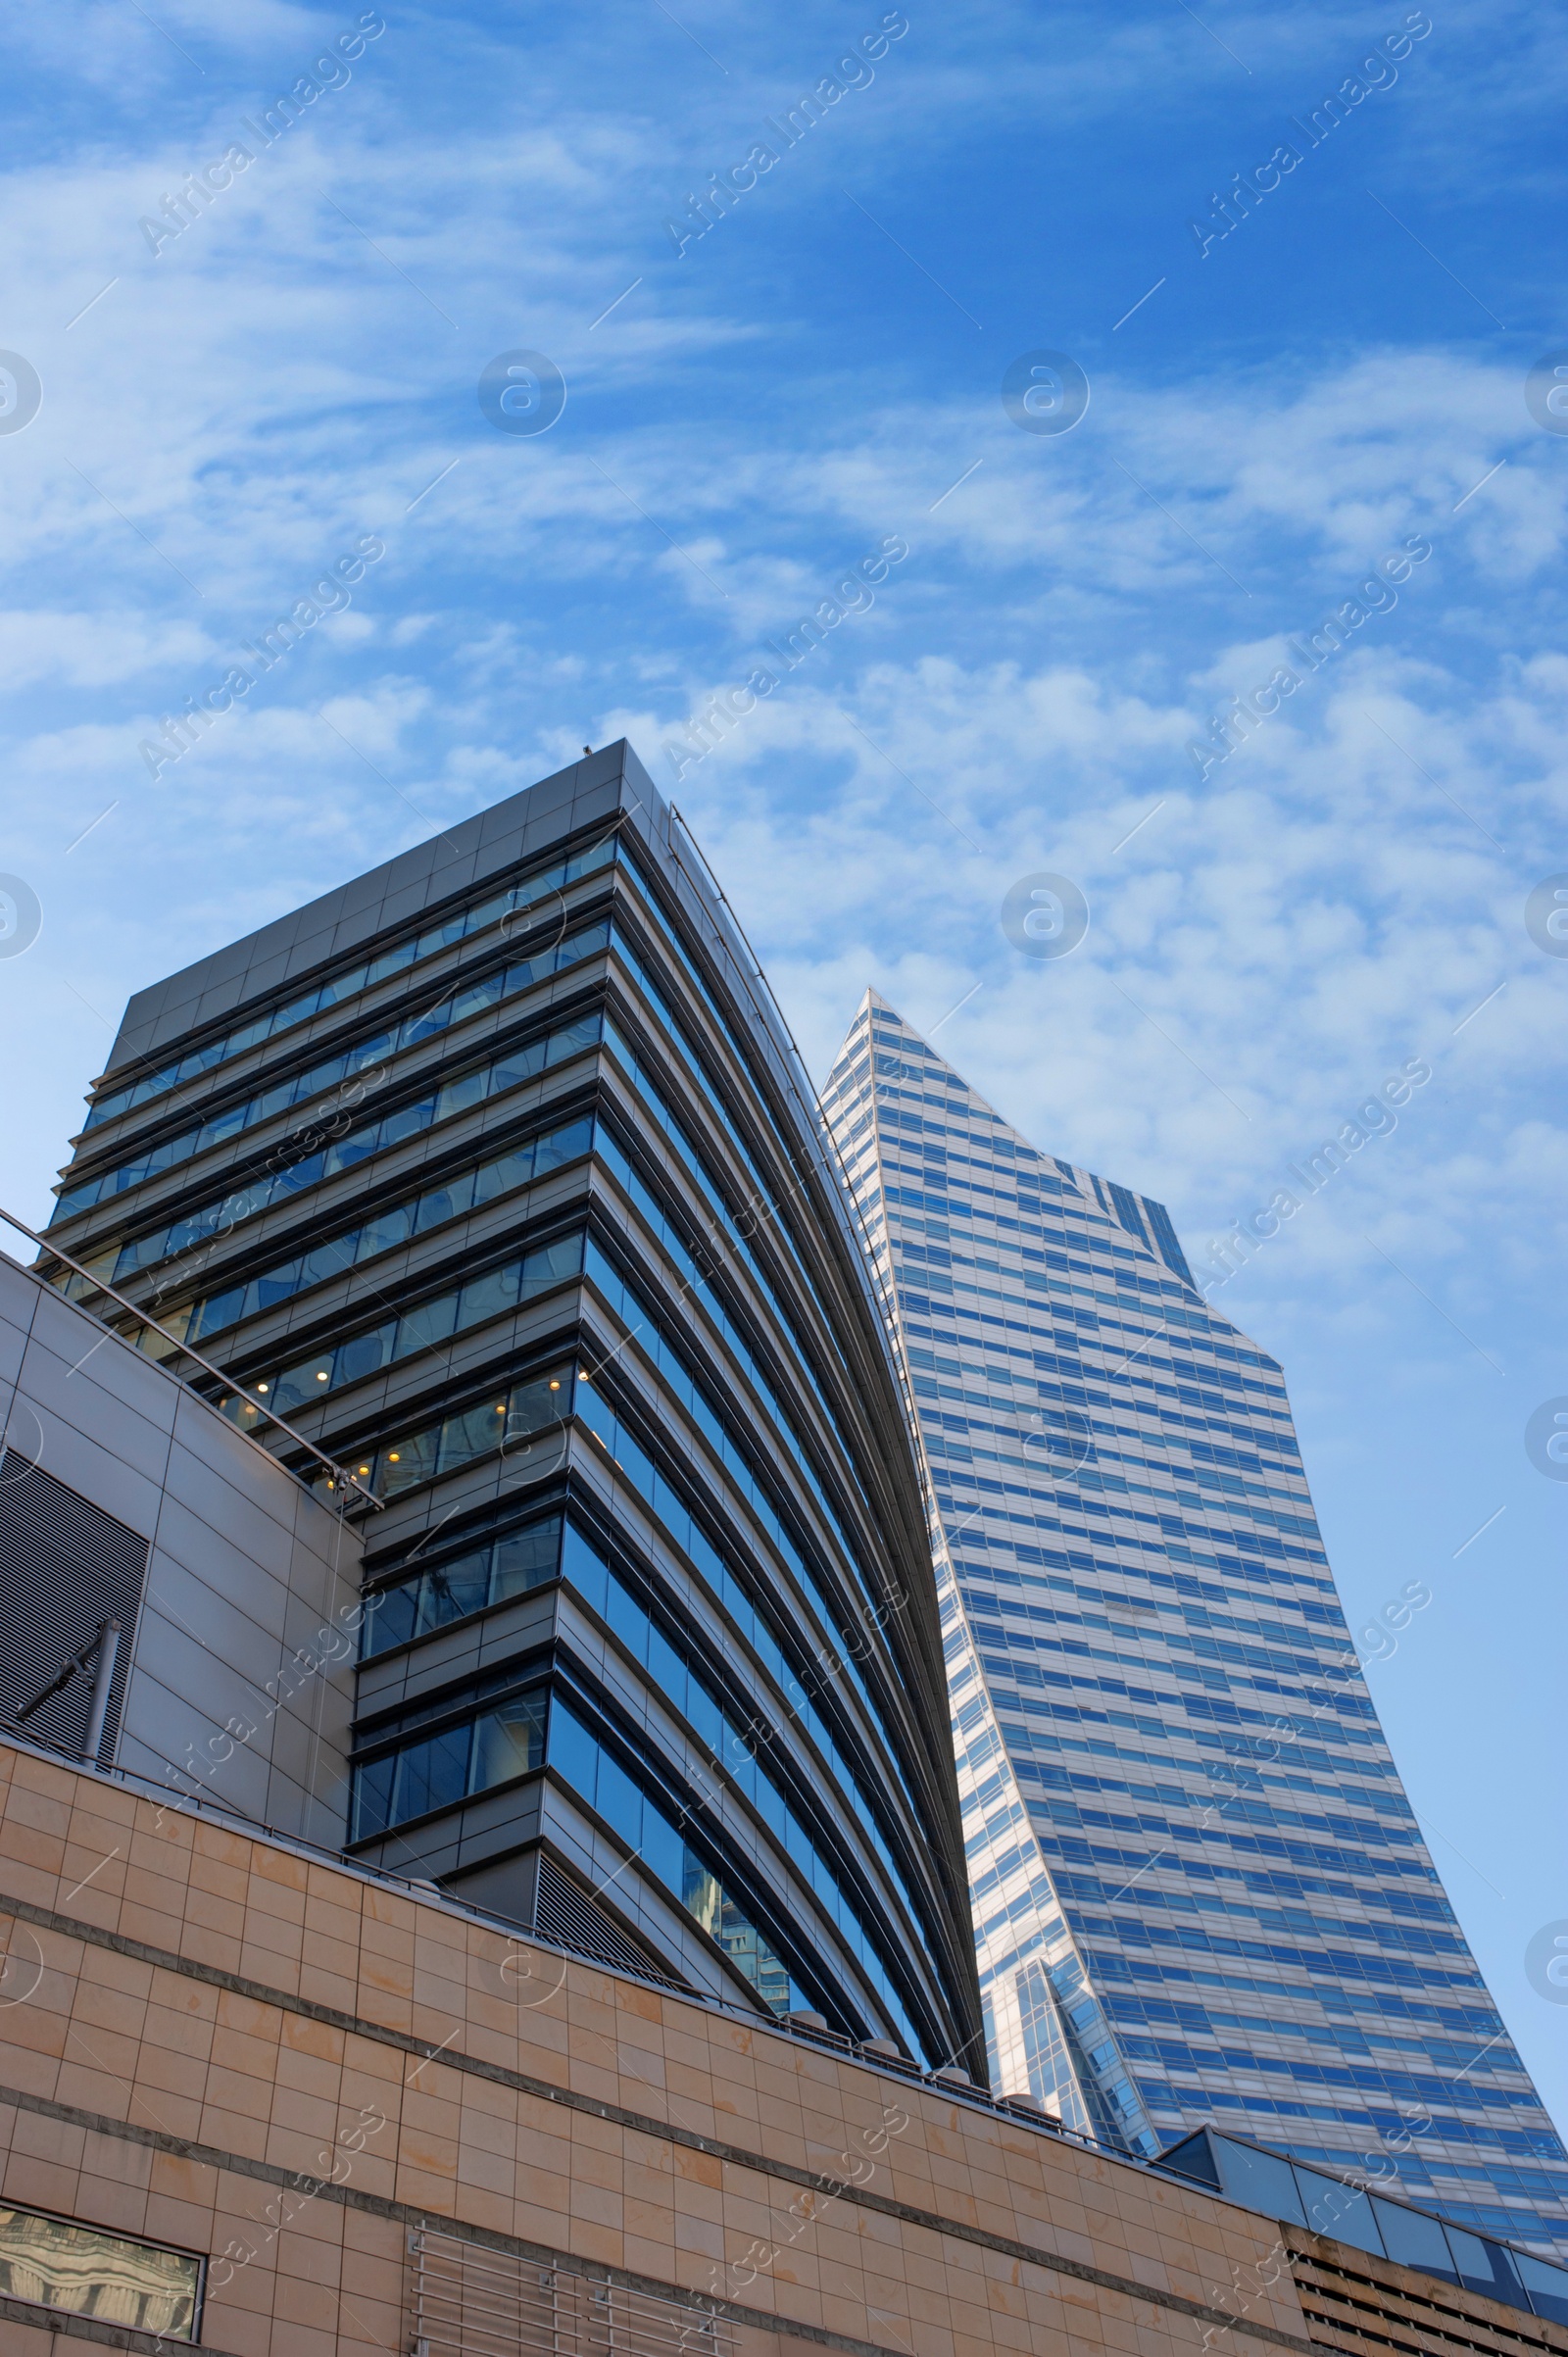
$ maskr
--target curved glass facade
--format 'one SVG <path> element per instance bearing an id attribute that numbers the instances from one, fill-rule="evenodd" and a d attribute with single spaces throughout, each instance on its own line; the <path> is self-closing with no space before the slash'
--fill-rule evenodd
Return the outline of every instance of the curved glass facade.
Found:
<path id="1" fill-rule="evenodd" d="M 368 1547 L 356 1744 L 343 1838 L 359 1854 L 530 1924 L 545 1858 L 602 1954 L 774 2011 L 812 2010 L 847 2037 L 891 2038 L 919 2062 L 986 2072 L 934 1583 L 906 1407 L 828 1137 L 784 1025 L 693 844 L 624 747 L 612 748 L 134 1001 L 64 1184 L 50 1238 L 230 1371 L 226 1392 L 186 1370 L 265 1446 L 271 1407 L 338 1460 L 378 1503 L 338 1488 Z"/>

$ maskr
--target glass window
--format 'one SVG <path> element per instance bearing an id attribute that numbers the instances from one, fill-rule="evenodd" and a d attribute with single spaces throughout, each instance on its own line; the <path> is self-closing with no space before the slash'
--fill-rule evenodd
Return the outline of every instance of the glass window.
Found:
<path id="1" fill-rule="evenodd" d="M 392 1794 L 397 1766 L 397 1754 L 393 1753 L 356 1769 L 354 1780 L 354 1839 L 367 1838 L 383 1831 L 392 1820 Z"/>
<path id="2" fill-rule="evenodd" d="M 603 1617 L 608 1617 L 609 1569 L 574 1525 L 568 1523 L 562 1559 L 563 1575 Z"/>
<path id="3" fill-rule="evenodd" d="M 1367 2194 L 1342 2182 L 1298 2165 L 1295 2169 L 1297 2185 L 1303 2203 L 1306 2224 L 1317 2234 L 1332 2236 L 1376 2254 L 1382 2247 Z"/>
<path id="4" fill-rule="evenodd" d="M 501 1398 L 491 1395 L 469 1408 L 404 1438 L 352 1468 L 359 1480 L 369 1483 L 377 1497 L 395 1496 L 419 1482 L 453 1470 L 564 1420 L 571 1401 L 570 1365 L 514 1388 Z M 318 1476 L 317 1486 L 330 1485 L 330 1476 Z"/>
<path id="5" fill-rule="evenodd" d="M 541 1766 L 544 1753 L 545 1697 L 541 1694 L 518 1697 L 479 1721 L 475 1733 L 475 1754 L 470 1788 L 478 1792 Z"/>
<path id="6" fill-rule="evenodd" d="M 720 1099 L 683 1028 L 629 947 L 622 929 L 613 929 L 612 938 L 618 956 L 625 962 L 681 1056 L 688 1070 L 721 1123 L 756 1185 L 766 1213 L 830 1332 L 834 1329 L 814 1284 L 806 1268 L 783 1211 Z M 771 1125 L 778 1134 L 764 1096 L 758 1098 Z M 793 1171 L 797 1154 L 785 1145 L 786 1161 Z M 681 955 L 682 965 L 694 981 L 698 980 L 688 958 Z M 729 1026 L 719 1017 L 726 1034 Z"/>
<path id="7" fill-rule="evenodd" d="M 438 1188 L 379 1213 L 359 1228 L 331 1240 L 239 1287 L 204 1301 L 193 1310 L 189 1338 L 193 1341 L 284 1301 L 404 1242 L 414 1233 L 421 1234 L 524 1184 L 537 1173 L 552 1170 L 588 1152 L 594 1131 L 591 1120 L 581 1119 L 536 1138 L 475 1170 L 457 1175 Z M 560 1244 L 544 1249 L 547 1253 L 561 1252 Z M 529 1255 L 530 1271 L 539 1254 Z"/>
<path id="8" fill-rule="evenodd" d="M 543 1584 L 557 1574 L 562 1523 L 558 1515 L 413 1574 L 405 1581 L 374 1593 L 367 1600 L 363 1656 L 367 1659 Z"/>
<path id="9" fill-rule="evenodd" d="M 1304 2211 L 1290 2164 L 1282 2157 L 1236 2142 L 1228 2137 L 1215 2136 L 1213 2144 L 1226 2196 L 1276 2219 L 1305 2225 Z"/>
<path id="10" fill-rule="evenodd" d="M 457 1101 L 452 1092 L 475 1076 L 471 1075 L 334 1143 L 327 1151 L 312 1154 L 271 1177 L 260 1178 L 197 1211 L 123 1246 L 115 1262 L 117 1279 L 211 1237 L 263 1210 L 283 1196 L 302 1193 L 329 1175 L 358 1166 L 391 1145 L 419 1132 L 455 1109 Z M 481 1069 L 478 1074 L 480 1098 L 494 1097 L 547 1067 L 570 1058 L 600 1038 L 600 1016 L 582 1016 L 527 1047 Z M 54 1217 L 68 1215 L 58 1204 Z"/>
<path id="11" fill-rule="evenodd" d="M 634 1848 L 642 1849 L 644 1795 L 629 1776 L 609 1753 L 601 1750 L 598 1761 L 595 1804 L 599 1812 Z"/>
<path id="12" fill-rule="evenodd" d="M 429 1628 L 445 1625 L 482 1607 L 489 1601 L 490 1576 L 490 1548 L 484 1548 L 461 1557 L 426 1574 L 420 1586 L 418 1626 L 421 1634 Z"/>
<path id="13" fill-rule="evenodd" d="M 406 1748 L 398 1756 L 398 1772 L 394 1788 L 394 1822 L 401 1822 L 446 1806 L 466 1795 L 472 1729 L 465 1723 Z"/>
<path id="14" fill-rule="evenodd" d="M 867 1706 L 874 1710 L 870 1694 L 852 1656 L 868 1648 L 858 1631 L 844 1626 L 747 1458 L 729 1435 L 712 1404 L 696 1382 L 672 1344 L 663 1337 L 660 1321 L 639 1296 L 622 1279 L 591 1237 L 586 1248 L 584 1266 L 702 1429 L 756 1516 L 808 1592 L 826 1628 L 846 1640 L 846 1667 Z M 846 1558 L 868 1603 L 870 1591 L 862 1568 L 846 1545 Z M 888 1735 L 890 1755 L 898 1762 Z"/>
<path id="15" fill-rule="evenodd" d="M 675 1231 L 602 1124 L 594 1137 L 594 1152 L 620 1181 L 689 1282 L 689 1291 L 698 1299 L 741 1363 L 789 1445 L 794 1465 L 806 1481 L 864 1587 L 857 1552 L 824 1490 L 794 1421 L 785 1413 L 772 1387 L 764 1379 L 750 1349 Z M 841 1432 L 809 1368 L 800 1361 L 840 1446 L 843 1463 L 858 1488 L 858 1478 Z"/>
<path id="16" fill-rule="evenodd" d="M 1522 2252 L 1514 2252 L 1513 2259 L 1534 2311 L 1539 2316 L 1568 2327 L 1568 2270 Z"/>
<path id="17" fill-rule="evenodd" d="M 706 1536 L 584 1375 L 578 1375 L 577 1413 L 647 1500 L 675 1542 L 683 1547 L 760 1654 L 848 1790 L 856 1792 L 865 1806 L 864 1828 L 906 1899 L 909 1895 L 874 1817 L 875 1803 L 842 1754 L 810 1697 L 811 1690 L 824 1691 L 830 1682 L 820 1655 L 815 1668 L 798 1676 L 775 1635 Z M 845 1652 L 839 1662 L 874 1717 L 878 1717 L 858 1667 Z M 915 1806 L 900 1761 L 889 1751 L 892 1768 Z"/>
<path id="18" fill-rule="evenodd" d="M 510 1396 L 499 1400 L 488 1400 L 445 1419 L 441 1427 L 439 1462 L 442 1470 L 456 1468 L 498 1448 L 513 1430 Z M 520 1419 L 515 1428 L 520 1431 L 532 1428 Z M 520 1412 L 526 1416 L 526 1405 Z"/>
<path id="19" fill-rule="evenodd" d="M 97 1101 L 88 1113 L 84 1129 L 199 1073 L 296 1023 L 344 1001 L 385 977 L 541 900 L 556 896 L 561 884 L 573 881 L 618 858 L 617 840 L 612 836 L 583 855 L 555 862 L 522 883 L 416 935 L 298 998 L 251 1021 L 224 1039 L 211 1042 L 161 1070 Z M 360 1042 L 350 1053 L 357 1062 L 389 1048 L 391 1038 Z"/>
<path id="20" fill-rule="evenodd" d="M 539 1586 L 556 1575 L 560 1559 L 561 1518 L 553 1517 L 497 1541 L 494 1550 L 491 1600 L 497 1602 Z"/>
<path id="21" fill-rule="evenodd" d="M 460 1075 L 442 1086 L 438 1095 L 439 1117 L 444 1117 L 481 1102 L 485 1094 L 485 1074 L 482 1069 Z"/>
<path id="22" fill-rule="evenodd" d="M 1526 2301 L 1509 2254 L 1503 2246 L 1467 2232 L 1447 2223 L 1444 2229 L 1464 2288 L 1523 2308 Z"/>
<path id="23" fill-rule="evenodd" d="M 1441 2224 L 1433 2217 L 1372 2195 L 1372 2207 L 1387 2255 L 1399 2264 L 1445 2277 L 1450 2281 L 1457 2281 Z"/>
<path id="24" fill-rule="evenodd" d="M 549 1731 L 548 1761 L 564 1783 L 593 1804 L 596 1783 L 599 1748 L 588 1731 L 572 1713 L 558 1702 Z"/>
<path id="25" fill-rule="evenodd" d="M 391 1329 L 383 1328 L 353 1339 L 335 1353 L 331 1363 L 331 1381 L 339 1383 L 352 1382 L 376 1371 L 395 1354 Z M 403 1341 L 400 1333 L 398 1343 Z"/>
<path id="26" fill-rule="evenodd" d="M 398 1446 L 383 1451 L 377 1461 L 376 1494 L 389 1497 L 435 1475 L 440 1427 L 407 1437 Z"/>
<path id="27" fill-rule="evenodd" d="M 416 1739 L 355 1771 L 353 1840 L 364 1840 L 538 1768 L 544 1759 L 547 1695 L 539 1688 L 423 1739 Z"/>
<path id="28" fill-rule="evenodd" d="M 883 1960 L 858 1911 L 758 1760 L 754 1730 L 737 1730 L 671 1644 L 654 1627 L 641 1604 L 605 1566 L 587 1543 L 568 1525 L 564 1574 L 587 1596 L 592 1580 L 597 1607 L 628 1650 L 648 1668 L 652 1682 L 708 1745 L 713 1767 L 723 1769 L 754 1803 L 806 1879 L 824 1900 L 825 1908 L 888 2002 L 898 2024 L 912 2040 L 913 2035 Z M 654 1823 L 656 1810 L 607 1755 L 598 1753 L 597 1788 L 577 1787 L 634 1846 Z M 911 1916 L 917 1910 L 896 1868 L 891 1875 Z"/>
<path id="29" fill-rule="evenodd" d="M 172 2339 L 191 2341 L 195 2336 L 202 2265 L 198 2258 L 58 2218 L 7 2205 L 0 2208 L 0 2292 L 14 2299 Z"/>
<path id="30" fill-rule="evenodd" d="M 781 2013 L 807 2001 L 775 1951 L 723 1891 L 717 1879 L 650 1797 L 645 1796 L 566 1707 L 558 1701 L 550 1719 L 549 1757 L 551 1766 L 639 1852 L 641 1862 L 721 1946 L 773 2012 Z M 900 2026 L 913 2036 L 900 2013 Z"/>
<path id="31" fill-rule="evenodd" d="M 459 1325 L 476 1322 L 466 1314 L 466 1301 L 455 1292 L 419 1304 L 398 1319 L 393 1354 L 400 1359 L 449 1338 Z M 339 1381 L 354 1379 L 348 1368 L 356 1367 L 354 1343 L 341 1351 Z M 370 1371 L 379 1360 L 366 1352 L 356 1371 Z M 373 1345 L 375 1336 L 363 1338 Z"/>

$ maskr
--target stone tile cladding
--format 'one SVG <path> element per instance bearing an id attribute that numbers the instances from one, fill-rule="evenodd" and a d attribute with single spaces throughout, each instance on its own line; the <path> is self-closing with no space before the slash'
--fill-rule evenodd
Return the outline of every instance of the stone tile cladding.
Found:
<path id="1" fill-rule="evenodd" d="M 719 2309 L 738 2357 L 790 2357 L 811 2346 L 922 2357 L 1071 2349 L 1074 2357 L 1189 2357 L 1223 2333 L 1228 2351 L 1312 2345 L 1272 2223 L 802 2038 L 532 1946 L 447 1907 L 24 1749 L 0 1744 L 0 2195 L 211 2256 L 201 2345 L 238 2357 L 323 2357 L 409 2347 L 407 2228 L 425 2218 L 506 2251 Z M 22 2304 L 0 2300 L 2 2357 L 44 2357 L 62 2345 Z M 114 2330 L 110 2345 L 154 2349 L 150 2336 Z"/>

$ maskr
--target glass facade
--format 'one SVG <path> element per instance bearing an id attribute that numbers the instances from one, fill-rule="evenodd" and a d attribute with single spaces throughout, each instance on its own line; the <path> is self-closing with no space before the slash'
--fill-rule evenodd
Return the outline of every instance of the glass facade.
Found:
<path id="1" fill-rule="evenodd" d="M 814 1095 L 781 1018 L 692 842 L 624 747 L 613 747 L 134 1000 L 63 1185 L 49 1238 L 228 1371 L 222 1389 L 174 1350 L 170 1359 L 259 1443 L 294 1461 L 270 1408 L 328 1452 L 361 1489 L 296 1468 L 364 1524 L 368 1564 L 355 1751 L 342 1837 L 355 1853 L 527 1924 L 543 1858 L 567 1879 L 606 1950 L 754 2006 L 817 2011 L 848 2037 L 892 2038 L 921 2063 L 985 2068 L 935 1591 L 906 1402 Z M 78 1277 L 72 1294 L 120 1314 Z"/>
<path id="2" fill-rule="evenodd" d="M 1463 2228 L 1330 2174 L 1205 2128 L 1166 2151 L 1162 2165 L 1209 2185 L 1242 2205 L 1381 2256 L 1560 2326 L 1568 2326 L 1568 2267 Z"/>
<path id="3" fill-rule="evenodd" d="M 1389 2185 L 1465 2225 L 1568 2253 L 1568 2161 L 1449 1909 L 1377 1721 L 1321 1544 L 1279 1367 L 1198 1293 L 1164 1207 L 1032 1148 L 873 993 L 850 1033 L 823 1099 L 897 1336 L 923 1443 L 992 2084 L 1033 2091 L 1077 2127 L 1151 2156 L 1206 2122 Z"/>

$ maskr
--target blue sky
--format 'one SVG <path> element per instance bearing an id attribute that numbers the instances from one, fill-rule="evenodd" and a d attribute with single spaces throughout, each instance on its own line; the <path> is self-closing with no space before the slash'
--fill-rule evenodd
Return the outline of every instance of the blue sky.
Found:
<path id="1" fill-rule="evenodd" d="M 37 371 L 42 408 L 0 445 L 8 560 L 0 624 L 7 788 L 0 864 L 38 895 L 39 938 L 0 966 L 10 1086 L 0 1201 L 35 1221 L 129 992 L 611 737 L 626 734 L 704 842 L 819 1077 L 869 980 L 1040 1145 L 1166 1200 L 1195 1258 L 1410 1058 L 1434 1076 L 1216 1299 L 1285 1364 L 1333 1562 L 1355 1623 L 1420 1578 L 1434 1599 L 1369 1675 L 1435 1855 L 1521 2047 L 1568 2123 L 1561 2015 L 1526 1980 L 1528 1940 L 1567 1911 L 1561 1751 L 1566 1490 L 1526 1458 L 1527 1418 L 1568 1385 L 1561 1340 L 1567 965 L 1526 931 L 1527 893 L 1567 866 L 1562 567 L 1568 442 L 1526 404 L 1528 372 L 1567 343 L 1560 137 L 1565 57 L 1546 12 L 1509 7 L 1021 9 L 823 0 L 768 16 L 709 0 L 559 10 L 388 8 L 349 63 L 312 71 L 361 10 L 105 0 L 23 19 L 1 181 L 9 284 L 0 341 Z M 151 768 L 138 747 L 366 538 L 385 554 L 180 760 Z M 894 540 L 908 554 L 699 761 L 664 750 L 867 554 Z M 1092 909 L 1088 939 L 1060 961 L 1019 956 L 998 921 L 1007 888 L 1040 869 L 1076 879 Z M 1089 410 L 1070 433 L 1019 431 L 1000 397 L 1008 365 L 1040 349 L 1066 354 L 1089 379 Z M 548 356 L 567 397 L 547 433 L 498 432 L 478 406 L 480 370 L 518 349 Z M 1431 551 L 1311 673 L 1287 652 L 1412 538 Z M 1301 681 L 1219 761 L 1190 756 L 1218 713 L 1293 663 Z M 761 146 L 777 158 L 677 252 L 689 198 Z M 252 155 L 173 235 L 161 203 L 237 144 Z M 319 90 L 268 145 L 246 123 L 309 74 Z M 839 91 L 792 143 L 769 126 L 829 76 Z M 1223 239 L 1215 204 L 1243 172 L 1255 190 Z M 1360 93 L 1313 142 L 1312 111 L 1349 80 Z"/>

